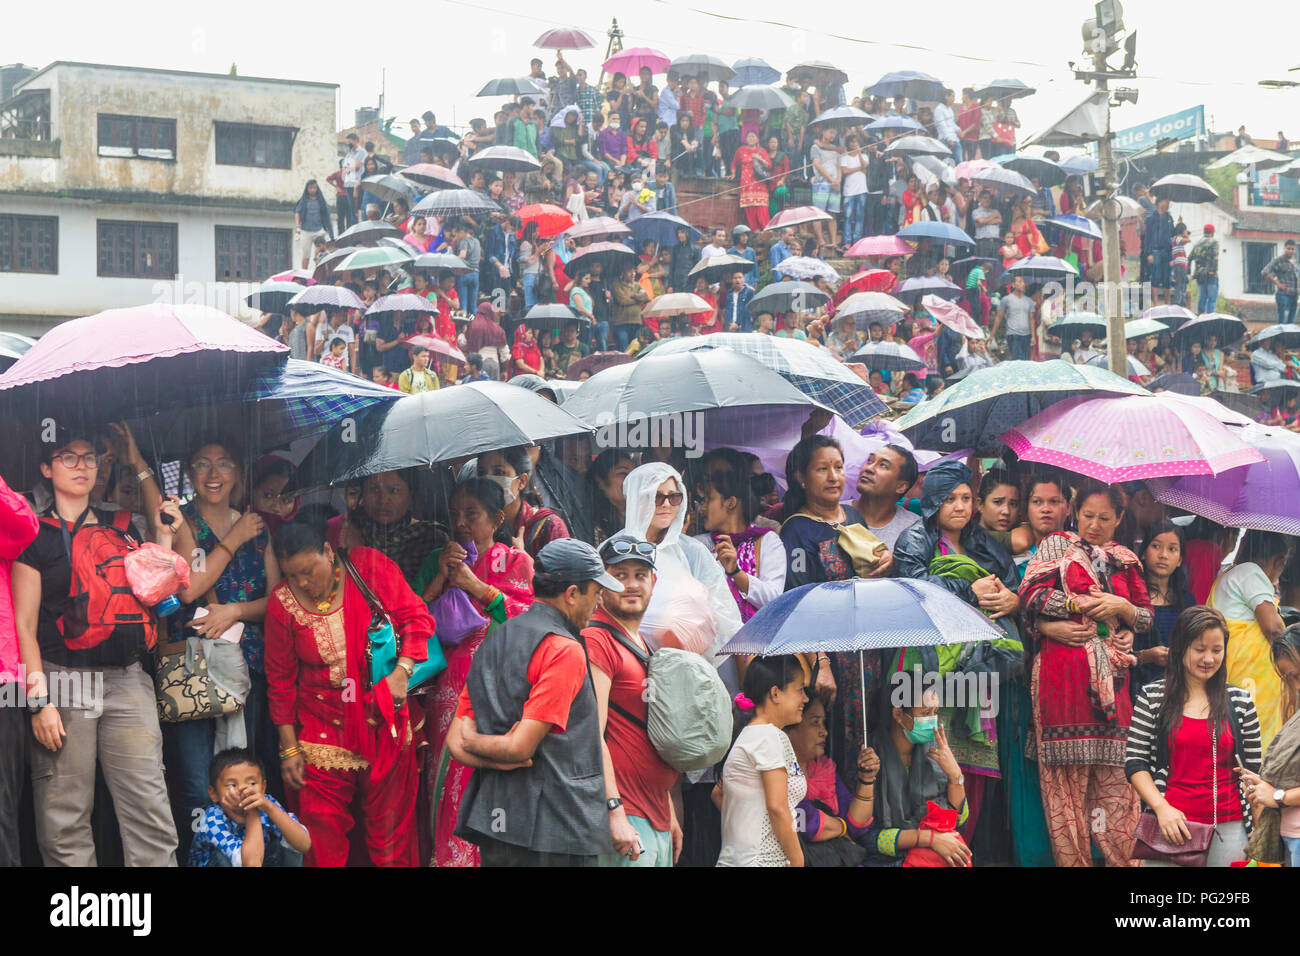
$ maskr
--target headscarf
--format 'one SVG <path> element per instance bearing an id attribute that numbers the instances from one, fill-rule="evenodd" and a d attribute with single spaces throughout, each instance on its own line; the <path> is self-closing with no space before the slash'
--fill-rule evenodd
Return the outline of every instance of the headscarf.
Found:
<path id="1" fill-rule="evenodd" d="M 938 769 L 927 756 L 932 744 L 915 744 L 910 769 L 904 766 L 891 734 L 893 719 L 891 710 L 890 715 L 870 736 L 871 745 L 880 758 L 881 766 L 875 788 L 874 822 L 886 829 L 915 829 L 926 812 L 928 800 L 935 799 L 942 794 L 943 784 Z"/>
<path id="2" fill-rule="evenodd" d="M 952 491 L 961 484 L 972 485 L 973 475 L 969 467 L 960 461 L 941 461 L 929 469 L 926 473 L 922 488 L 921 503 L 921 515 L 929 527 L 935 527 L 939 510 Z"/>

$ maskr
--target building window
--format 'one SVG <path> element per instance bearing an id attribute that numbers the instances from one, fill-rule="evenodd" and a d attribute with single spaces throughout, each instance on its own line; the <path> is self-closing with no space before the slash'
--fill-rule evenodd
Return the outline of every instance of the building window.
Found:
<path id="1" fill-rule="evenodd" d="M 147 223 L 99 220 L 97 224 L 98 275 L 102 277 L 159 278 L 174 279 L 177 272 L 177 225 L 173 223 Z"/>
<path id="2" fill-rule="evenodd" d="M 1243 241 L 1243 261 L 1245 272 L 1243 287 L 1246 294 L 1270 294 L 1275 291 L 1273 285 L 1260 273 L 1276 255 L 1276 247 L 1275 243 Z"/>
<path id="3" fill-rule="evenodd" d="M 216 275 L 216 281 L 261 281 L 274 274 L 291 268 L 291 230 L 285 229 L 215 226 Z"/>
<path id="4" fill-rule="evenodd" d="M 216 164 L 287 169 L 291 168 L 292 145 L 297 130 L 293 128 L 217 122 L 215 126 Z"/>
<path id="5" fill-rule="evenodd" d="M 145 158 L 171 160 L 176 159 L 176 119 L 168 118 L 98 114 L 98 155 L 107 157 Z"/>
<path id="6" fill-rule="evenodd" d="M 0 272 L 16 272 L 58 274 L 58 217 L 0 215 Z"/>

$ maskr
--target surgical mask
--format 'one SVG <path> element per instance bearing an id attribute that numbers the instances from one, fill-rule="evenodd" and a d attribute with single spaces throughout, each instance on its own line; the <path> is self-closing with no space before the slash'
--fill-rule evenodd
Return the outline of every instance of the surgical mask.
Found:
<path id="1" fill-rule="evenodd" d="M 501 487 L 505 497 L 505 506 L 510 504 L 518 497 L 513 491 L 511 486 L 516 479 L 508 476 L 481 475 L 480 477 Z"/>
<path id="2" fill-rule="evenodd" d="M 937 725 L 937 715 L 929 715 L 931 716 L 914 717 L 913 728 L 904 730 L 909 741 L 915 744 L 923 744 L 933 742 Z"/>

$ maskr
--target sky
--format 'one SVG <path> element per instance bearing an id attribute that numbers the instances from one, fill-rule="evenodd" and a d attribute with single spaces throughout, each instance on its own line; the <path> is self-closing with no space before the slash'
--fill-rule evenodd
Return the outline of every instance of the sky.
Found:
<path id="1" fill-rule="evenodd" d="M 616 11 L 626 47 L 649 46 L 668 54 L 711 53 L 729 62 L 758 55 L 783 72 L 804 59 L 827 60 L 848 72 L 850 97 L 891 69 L 929 72 L 956 89 L 1013 76 L 1037 88 L 1038 94 L 1016 102 L 1023 134 L 1042 130 L 1084 98 L 1089 88 L 1073 78 L 1068 61 L 1083 65 L 1081 24 L 1094 13 L 1090 2 L 1059 0 L 1021 4 L 978 4 L 965 0 L 925 0 L 924 6 L 844 3 L 845 18 L 816 25 L 802 19 L 800 5 L 787 0 L 619 0 L 613 4 L 579 0 L 544 5 L 567 19 L 554 21 L 535 0 L 407 0 L 394 4 L 323 3 L 307 5 L 225 0 L 214 6 L 138 0 L 109 16 L 100 0 L 63 0 L 59 6 L 61 29 L 53 29 L 39 4 L 21 4 L 9 11 L 0 61 L 39 67 L 58 59 L 226 74 L 234 62 L 240 74 L 339 83 L 340 126 L 350 126 L 355 107 L 377 105 L 382 84 L 386 92 L 384 115 L 397 117 L 394 129 L 405 134 L 407 120 L 433 108 L 440 123 L 463 128 L 473 116 L 490 118 L 500 99 L 473 97 L 493 77 L 526 75 L 530 57 L 539 55 L 553 73 L 554 51 L 536 51 L 531 43 L 551 26 L 580 26 L 597 40 L 598 48 L 568 53 L 568 62 L 598 76 L 612 11 Z M 1129 0 L 1124 11 L 1125 27 L 1138 30 L 1138 78 L 1139 102 L 1116 109 L 1111 123 L 1116 131 L 1203 103 L 1211 130 L 1230 131 L 1243 123 L 1259 139 L 1273 139 L 1279 129 L 1300 138 L 1300 88 L 1276 91 L 1258 87 L 1259 79 L 1300 79 L 1300 55 L 1278 0 L 1236 0 L 1230 6 L 1191 0 L 1172 9 L 1167 0 Z M 872 10 L 900 10 L 903 14 L 873 18 Z M 344 53 L 344 38 L 355 38 L 359 48 Z"/>

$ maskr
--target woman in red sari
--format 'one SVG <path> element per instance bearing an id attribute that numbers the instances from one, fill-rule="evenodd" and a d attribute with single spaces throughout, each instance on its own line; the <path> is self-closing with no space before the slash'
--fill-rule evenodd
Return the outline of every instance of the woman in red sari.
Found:
<path id="1" fill-rule="evenodd" d="M 460 483 L 450 501 L 450 523 L 455 541 L 428 556 L 416 584 L 425 600 L 446 603 L 466 597 L 481 621 L 471 631 L 448 635 L 459 640 L 447 651 L 448 666 L 438 679 L 428 701 L 431 766 L 428 770 L 430 785 L 434 866 L 479 866 L 479 848 L 453 835 L 460 803 L 472 771 L 451 758 L 444 745 L 474 655 L 491 626 L 523 612 L 532 604 L 533 559 L 525 552 L 502 542 L 506 500 L 502 486 L 482 477 Z M 476 557 L 468 563 L 470 547 Z M 462 619 L 462 629 L 473 622 Z"/>
<path id="2" fill-rule="evenodd" d="M 1128 690 L 1133 635 L 1151 629 L 1153 614 L 1140 561 L 1132 551 L 1114 542 L 1115 530 L 1123 517 L 1122 498 L 1114 486 L 1097 485 L 1080 491 L 1074 508 L 1078 533 L 1058 532 L 1044 537 L 1026 568 L 1020 591 L 1026 629 L 1037 652 L 1032 669 L 1032 695 L 1041 791 L 1056 866 L 1091 866 L 1090 838 L 1095 840 L 1109 866 L 1128 866 L 1140 805 L 1123 771 L 1133 704 Z M 1043 622 L 1068 620 L 1076 626 L 1062 633 L 1043 634 Z M 1104 815 L 1105 827 L 1093 826 Z"/>
<path id="3" fill-rule="evenodd" d="M 738 174 L 740 183 L 739 203 L 745 214 L 747 223 L 752 231 L 759 232 L 765 228 L 769 220 L 769 181 L 772 171 L 773 161 L 768 152 L 758 145 L 758 134 L 756 129 L 750 129 L 745 138 L 744 144 L 736 151 L 733 165 Z M 755 160 L 763 169 L 761 177 L 755 174 Z"/>
<path id="4" fill-rule="evenodd" d="M 312 835 L 307 866 L 343 866 L 347 863 L 354 799 L 360 797 L 369 859 L 377 866 L 414 866 L 418 862 L 415 813 L 417 773 L 412 713 L 406 702 L 408 680 L 416 663 L 426 660 L 435 622 L 393 562 L 373 548 L 357 547 L 347 552 L 359 576 L 369 586 L 392 621 L 401 648 L 394 672 L 371 688 L 365 651 L 373 610 L 318 526 L 293 521 L 277 533 L 274 547 L 284 577 L 268 598 L 265 622 L 265 665 L 270 713 L 278 731 L 282 774 L 287 790 L 297 794 L 299 819 Z"/>

